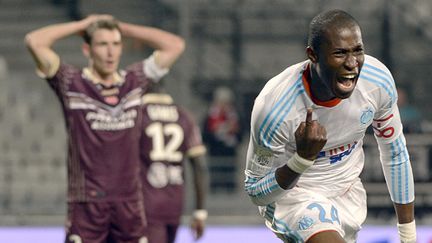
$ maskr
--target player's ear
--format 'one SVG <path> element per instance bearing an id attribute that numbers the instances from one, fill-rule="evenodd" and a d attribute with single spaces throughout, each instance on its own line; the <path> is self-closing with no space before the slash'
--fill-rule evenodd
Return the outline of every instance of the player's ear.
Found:
<path id="1" fill-rule="evenodd" d="M 90 45 L 87 43 L 83 43 L 82 46 L 82 52 L 85 57 L 90 58 Z"/>
<path id="2" fill-rule="evenodd" d="M 317 63 L 318 59 L 317 53 L 315 52 L 311 46 L 307 46 L 306 51 L 308 57 L 312 63 Z"/>

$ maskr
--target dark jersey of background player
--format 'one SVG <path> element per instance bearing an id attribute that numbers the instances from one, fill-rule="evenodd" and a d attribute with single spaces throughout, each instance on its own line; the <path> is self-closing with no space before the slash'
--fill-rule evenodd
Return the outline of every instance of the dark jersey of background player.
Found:
<path id="1" fill-rule="evenodd" d="M 68 212 L 66 224 L 66 242 L 80 242 L 105 243 L 109 235 L 114 242 L 135 243 L 146 241 L 146 223 L 141 189 L 139 149 L 139 139 L 141 128 L 141 97 L 151 81 L 157 81 L 168 72 L 169 68 L 184 50 L 184 41 L 178 36 L 156 28 L 117 21 L 111 15 L 91 15 L 82 20 L 49 25 L 33 31 L 26 35 L 26 44 L 35 61 L 39 73 L 47 79 L 59 98 L 63 109 L 68 137 Z M 82 46 L 83 53 L 88 60 L 89 65 L 82 70 L 65 64 L 52 47 L 55 42 L 72 34 L 82 34 L 85 42 Z M 132 65 L 124 71 L 118 69 L 122 53 L 122 37 L 130 37 L 154 49 L 153 54 L 145 60 Z"/>
<path id="2" fill-rule="evenodd" d="M 65 119 L 69 141 L 68 158 L 69 183 L 68 198 L 69 202 L 82 201 L 105 201 L 135 199 L 139 198 L 139 187 L 140 183 L 138 174 L 140 166 L 139 159 L 139 133 L 141 129 L 141 115 L 139 111 L 142 89 L 152 80 L 145 75 L 143 62 L 139 62 L 120 72 L 113 86 L 105 87 L 86 69 L 79 69 L 69 65 L 62 64 L 54 77 L 48 79 L 49 83 L 58 95 L 61 102 Z"/>
<path id="3" fill-rule="evenodd" d="M 143 187 L 145 210 L 148 222 L 149 230 L 148 236 L 150 243 L 174 242 L 176 232 L 182 213 L 184 197 L 185 183 L 184 171 L 185 167 L 184 161 L 187 157 L 192 163 L 196 189 L 196 209 L 202 209 L 204 201 L 204 187 L 206 180 L 206 170 L 203 158 L 206 150 L 203 144 L 199 128 L 186 110 L 173 103 L 173 99 L 166 93 L 149 93 L 143 96 L 143 133 L 141 141 L 141 157 L 143 166 L 142 171 Z"/>

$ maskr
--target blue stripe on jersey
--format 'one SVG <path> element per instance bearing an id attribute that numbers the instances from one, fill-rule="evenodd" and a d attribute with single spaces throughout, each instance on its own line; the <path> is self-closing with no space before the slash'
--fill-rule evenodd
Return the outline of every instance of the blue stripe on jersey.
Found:
<path id="1" fill-rule="evenodd" d="M 391 193 L 394 197 L 396 195 L 395 182 L 395 176 L 394 155 L 396 153 L 395 150 L 395 142 L 393 142 L 389 145 L 391 145 L 391 167 L 390 165 L 391 171 Z"/>
<path id="2" fill-rule="evenodd" d="M 409 203 L 409 171 L 410 173 L 409 166 L 409 162 L 408 164 L 409 158 L 407 149 L 405 149 L 404 150 L 405 168 L 405 182 L 406 186 L 405 191 L 405 203 Z M 406 145 L 404 144 L 402 145 L 406 148 Z"/>
<path id="3" fill-rule="evenodd" d="M 297 91 L 297 93 L 292 97 L 291 97 L 289 101 L 287 101 L 286 105 L 284 105 L 286 108 L 276 125 L 273 129 L 268 140 L 266 141 L 267 143 L 267 145 L 269 145 L 271 140 L 273 137 L 275 133 L 284 119 L 292 108 L 294 103 L 299 95 L 300 95 L 306 91 L 303 89 L 301 89 Z"/>
<path id="4" fill-rule="evenodd" d="M 366 68 L 365 71 L 366 69 L 369 73 L 374 75 L 380 78 L 386 82 L 390 87 L 394 86 L 394 81 L 391 75 L 382 70 L 368 64 L 366 64 L 362 67 Z"/>
<path id="5" fill-rule="evenodd" d="M 392 78 L 387 76 L 385 76 L 372 72 L 370 69 L 366 68 L 361 70 L 366 74 L 368 74 L 381 81 L 383 81 L 383 84 L 384 82 L 387 89 L 388 93 L 391 93 L 393 98 L 396 91 L 393 87 L 394 87 L 394 82 Z"/>
<path id="6" fill-rule="evenodd" d="M 401 202 L 404 203 L 408 203 L 409 201 L 409 162 L 408 164 L 409 159 L 408 154 L 406 149 L 406 145 L 403 142 L 402 137 L 400 137 L 397 139 L 401 152 L 401 156 L 400 160 L 402 160 L 404 164 L 404 165 L 403 169 L 402 166 L 400 169 L 404 171 L 405 175 L 404 182 L 404 187 L 405 199 L 403 200 L 401 196 Z M 402 191 L 401 194 L 403 194 Z"/>
<path id="7" fill-rule="evenodd" d="M 265 175 L 262 179 L 260 179 L 251 177 L 247 177 L 245 184 L 245 188 L 249 195 L 253 197 L 262 197 L 269 194 L 276 189 L 280 187 L 279 186 L 274 175 L 274 170 Z"/>
<path id="8" fill-rule="evenodd" d="M 274 213 L 275 213 L 275 209 L 274 205 L 267 205 L 265 208 L 265 215 L 264 217 L 270 222 L 272 222 L 272 227 L 273 227 L 279 232 L 285 236 L 283 237 L 287 240 L 294 240 L 294 242 L 299 243 L 303 243 L 304 241 L 296 231 L 289 228 L 289 226 L 284 222 L 275 218 Z"/>
<path id="9" fill-rule="evenodd" d="M 298 79 L 295 82 L 293 86 L 292 86 L 283 94 L 281 99 L 277 102 L 273 108 L 265 118 L 259 129 L 258 144 L 263 145 L 266 141 L 266 137 L 277 118 L 280 114 L 281 110 L 283 110 L 286 105 L 287 102 L 294 96 L 289 94 L 295 92 L 302 87 L 302 85 L 301 81 L 302 75 L 299 75 Z M 263 132 L 264 128 L 268 123 L 270 119 L 272 119 L 267 127 L 267 128 L 263 135 Z M 273 116 L 276 111 L 276 114 L 273 118 Z"/>
<path id="10" fill-rule="evenodd" d="M 263 123 L 260 128 L 260 134 L 262 134 L 262 129 L 267 121 L 271 114 L 276 111 L 276 115 L 272 119 L 266 130 L 262 136 L 260 136 L 260 144 L 264 143 L 264 146 L 268 148 L 270 146 L 270 142 L 275 132 L 279 128 L 280 124 L 291 109 L 294 102 L 298 96 L 304 92 L 303 86 L 300 81 L 301 77 L 296 81 L 297 85 L 293 86 L 284 96 L 267 116 L 265 121 Z M 283 100 L 284 102 L 282 106 L 278 107 Z M 287 96 L 292 89 L 291 95 Z M 281 111 L 285 110 L 285 112 Z M 276 126 L 275 124 L 276 121 Z"/>
<path id="11" fill-rule="evenodd" d="M 278 116 L 281 109 L 283 109 L 283 104 L 281 107 L 281 105 L 287 97 L 292 97 L 288 95 L 294 90 L 297 89 L 301 86 L 301 82 L 300 81 L 303 75 L 299 75 L 298 79 L 295 81 L 293 86 L 292 86 L 283 94 L 281 99 L 277 102 L 276 103 L 272 110 L 268 113 L 261 125 L 259 129 L 259 137 L 258 142 L 261 146 L 263 144 L 261 140 L 264 140 L 265 134 L 261 136 L 263 130 L 269 120 L 277 110 L 276 116 Z M 268 131 L 269 127 L 271 127 L 273 122 L 272 121 L 268 127 L 266 132 Z M 274 120 L 275 119 L 271 120 L 274 121 Z"/>
<path id="12" fill-rule="evenodd" d="M 397 164 L 397 171 L 398 175 L 397 176 L 398 184 L 398 188 L 399 202 L 402 202 L 403 198 L 402 191 L 403 193 L 402 186 L 402 176 L 401 165 L 402 167 L 401 152 L 402 152 L 401 149 L 400 145 L 399 138 L 394 142 L 396 142 L 397 150 L 398 151 L 397 158 L 398 163 Z"/>
<path id="13" fill-rule="evenodd" d="M 405 144 L 403 142 L 402 137 L 400 137 L 391 143 L 391 182 L 392 194 L 396 202 L 404 204 L 409 202 L 409 169 L 408 156 Z M 405 173 L 404 179 L 402 173 Z"/>
<path id="14" fill-rule="evenodd" d="M 393 80 L 393 79 L 389 73 L 388 73 L 383 70 L 378 68 L 378 67 L 371 65 L 367 63 L 364 63 L 363 67 L 367 67 L 376 71 L 388 77 L 389 80 Z"/>
<path id="15" fill-rule="evenodd" d="M 366 64 L 365 64 L 361 71 L 360 77 L 365 79 L 368 81 L 376 84 L 384 89 L 392 99 L 392 103 L 394 103 L 396 99 L 396 92 L 395 88 L 394 81 L 391 76 L 390 76 L 386 73 L 385 72 L 370 65 Z M 375 72 L 376 71 L 377 71 L 383 74 L 385 75 L 381 75 Z"/>

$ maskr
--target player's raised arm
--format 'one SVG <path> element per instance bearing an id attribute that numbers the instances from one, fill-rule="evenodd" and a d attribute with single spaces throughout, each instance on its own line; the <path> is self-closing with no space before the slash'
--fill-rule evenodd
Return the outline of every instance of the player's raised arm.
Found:
<path id="1" fill-rule="evenodd" d="M 122 22 L 120 22 L 119 25 L 123 36 L 132 38 L 140 41 L 147 45 L 156 50 L 155 53 L 156 64 L 162 68 L 169 68 L 177 59 L 183 52 L 185 48 L 185 41 L 179 36 L 169 32 L 159 29 L 152 27 L 138 25 Z"/>
<path id="2" fill-rule="evenodd" d="M 327 142 L 326 129 L 322 126 L 316 120 L 312 120 L 312 116 L 313 110 L 308 107 L 305 121 L 300 123 L 295 133 L 297 150 L 293 157 L 289 159 L 286 165 L 281 167 L 276 170 L 276 179 L 281 188 L 286 189 L 292 188 L 296 183 L 300 175 L 308 168 L 312 166 L 319 153 L 326 143 Z"/>
<path id="3" fill-rule="evenodd" d="M 86 18 L 79 21 L 76 21 L 51 25 L 37 29 L 29 33 L 25 37 L 25 43 L 36 63 L 38 70 L 46 76 L 52 76 L 57 70 L 59 66 L 59 57 L 52 48 L 52 45 L 57 41 L 68 36 L 79 33 L 85 30 L 85 28 L 94 21 L 101 18 L 113 18 L 109 15 L 91 15 Z"/>

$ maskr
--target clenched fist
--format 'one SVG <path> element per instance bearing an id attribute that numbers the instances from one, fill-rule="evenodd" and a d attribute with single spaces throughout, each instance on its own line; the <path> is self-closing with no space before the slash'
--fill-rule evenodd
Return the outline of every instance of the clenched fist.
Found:
<path id="1" fill-rule="evenodd" d="M 321 150 L 327 142 L 327 138 L 326 129 L 322 126 L 316 120 L 312 120 L 312 109 L 308 107 L 307 111 L 306 120 L 299 125 L 295 133 L 296 144 L 297 148 L 297 154 L 301 157 L 305 159 L 311 160 L 315 160 Z"/>

